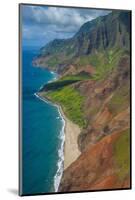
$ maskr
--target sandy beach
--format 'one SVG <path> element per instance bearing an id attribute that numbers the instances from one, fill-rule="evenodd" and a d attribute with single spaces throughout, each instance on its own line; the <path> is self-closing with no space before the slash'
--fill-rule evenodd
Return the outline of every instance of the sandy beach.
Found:
<path id="1" fill-rule="evenodd" d="M 74 161 L 78 158 L 81 153 L 78 148 L 78 143 L 77 145 L 78 137 L 79 133 L 80 135 L 80 129 L 77 125 L 73 123 L 69 120 L 66 117 L 65 137 L 65 141 L 64 154 L 64 170 Z"/>
<path id="2" fill-rule="evenodd" d="M 78 142 L 78 135 L 79 135 L 81 130 L 78 125 L 75 124 L 66 117 L 61 108 L 60 107 L 60 111 L 62 115 L 65 120 L 65 138 L 64 155 L 64 170 L 73 162 L 78 158 L 81 153 L 79 150 L 77 140 Z"/>
<path id="3" fill-rule="evenodd" d="M 79 135 L 81 130 L 79 126 L 75 124 L 66 117 L 60 105 L 53 102 L 47 97 L 46 98 L 41 95 L 43 94 L 38 93 L 38 96 L 41 97 L 42 101 L 44 98 L 45 102 L 46 100 L 51 102 L 53 104 L 57 106 L 58 106 L 60 112 L 65 121 L 65 130 L 64 128 L 65 136 L 64 153 L 64 170 L 73 162 L 78 158 L 81 153 L 78 147 L 78 142 L 77 144 L 78 139 L 78 135 Z"/>

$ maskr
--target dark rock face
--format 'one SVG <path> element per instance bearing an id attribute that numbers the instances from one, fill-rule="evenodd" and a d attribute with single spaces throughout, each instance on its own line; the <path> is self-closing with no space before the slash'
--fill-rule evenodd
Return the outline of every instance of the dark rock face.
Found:
<path id="1" fill-rule="evenodd" d="M 53 69 L 58 68 L 63 68 L 60 66 L 66 66 L 73 63 L 72 62 L 73 60 L 82 55 L 87 55 L 102 51 L 107 49 L 116 48 L 124 48 L 129 49 L 130 45 L 129 30 L 130 32 L 130 12 L 128 11 L 113 11 L 113 12 L 106 16 L 98 17 L 98 18 L 84 24 L 80 29 L 75 35 L 73 38 L 69 39 L 56 39 L 46 45 L 45 47 L 41 48 L 41 52 L 35 62 L 36 65 L 46 66 L 53 67 L 50 65 L 54 65 Z M 55 61 L 50 63 L 50 59 Z"/>
<path id="2" fill-rule="evenodd" d="M 108 15 L 109 16 L 100 17 L 96 19 L 91 22 L 88 22 L 82 26 L 80 30 L 77 34 L 78 42 L 80 37 L 81 38 L 82 45 L 87 39 L 88 46 L 86 46 L 84 45 L 86 49 L 85 53 L 89 54 L 93 52 L 93 51 L 102 50 L 109 48 L 115 47 L 117 46 L 121 48 L 127 46 L 125 47 L 129 47 L 129 36 L 128 34 L 130 30 L 130 13 L 128 12 L 117 12 L 115 11 Z M 80 52 L 83 54 L 85 52 Z M 83 33 L 83 29 L 85 30 Z"/>

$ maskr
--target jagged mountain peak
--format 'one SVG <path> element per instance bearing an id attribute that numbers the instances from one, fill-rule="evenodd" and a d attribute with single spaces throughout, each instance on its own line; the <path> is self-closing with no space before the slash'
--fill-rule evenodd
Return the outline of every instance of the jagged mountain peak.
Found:
<path id="1" fill-rule="evenodd" d="M 41 49 L 40 54 L 36 60 L 35 64 L 44 66 L 53 67 L 53 69 L 55 69 L 62 65 L 64 66 L 70 64 L 72 64 L 74 60 L 75 60 L 81 56 L 86 55 L 90 55 L 94 54 L 98 52 L 102 52 L 107 50 L 118 49 L 122 49 L 129 50 L 130 46 L 130 38 L 129 40 L 130 34 L 129 35 L 130 27 L 130 18 L 131 14 L 130 11 L 117 11 L 115 10 L 113 11 L 107 15 L 98 17 L 96 19 L 89 21 L 82 25 L 78 32 L 71 38 L 67 39 L 56 39 L 52 41 L 47 44 Z"/>

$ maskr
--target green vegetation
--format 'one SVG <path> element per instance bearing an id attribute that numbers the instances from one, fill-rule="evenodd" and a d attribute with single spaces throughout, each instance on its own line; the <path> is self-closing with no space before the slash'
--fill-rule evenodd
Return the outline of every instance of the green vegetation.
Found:
<path id="1" fill-rule="evenodd" d="M 47 62 L 48 66 L 51 66 L 52 68 L 59 64 L 60 60 L 57 56 L 51 56 L 51 57 Z"/>
<path id="2" fill-rule="evenodd" d="M 115 141 L 114 148 L 114 158 L 119 168 L 118 175 L 120 179 L 126 178 L 124 177 L 129 174 L 130 170 L 130 129 L 128 129 L 124 131 L 123 132 L 116 142 Z"/>
<path id="3" fill-rule="evenodd" d="M 48 90 L 56 90 L 63 87 L 74 83 L 82 80 L 86 80 L 90 78 L 91 77 L 87 74 L 78 74 L 76 75 L 71 75 L 65 76 L 56 81 L 49 83 L 45 86 L 45 90 L 47 91 Z"/>
<path id="4" fill-rule="evenodd" d="M 90 77 L 88 74 L 84 73 L 79 73 L 81 74 L 63 76 L 63 77 L 58 80 L 47 84 L 43 90 L 41 91 L 43 96 L 44 95 L 47 96 L 53 101 L 60 104 L 62 107 L 67 116 L 70 119 L 81 127 L 85 127 L 85 123 L 84 116 L 82 108 L 83 106 L 84 97 L 80 95 L 80 93 L 70 85 L 76 82 L 89 79 Z M 46 91 L 45 93 L 43 92 Z"/>
<path id="5" fill-rule="evenodd" d="M 85 55 L 81 56 L 75 60 L 75 64 L 77 64 L 79 66 L 85 66 L 90 64 L 94 66 L 95 67 L 101 64 L 101 62 L 102 54 L 100 53 L 99 52 L 97 56 L 97 54 L 91 55 Z"/>
<path id="6" fill-rule="evenodd" d="M 64 87 L 72 84 L 78 81 L 79 80 L 75 80 L 69 79 L 70 80 L 66 79 L 68 80 L 60 80 L 49 83 L 45 85 L 45 91 L 48 91 L 53 90 L 51 91 L 57 90 Z"/>
<path id="7" fill-rule="evenodd" d="M 127 85 L 123 85 L 122 87 L 116 90 L 116 91 L 109 102 L 108 106 L 111 113 L 114 115 L 118 114 L 120 112 L 128 106 L 129 104 L 130 99 L 128 98 L 130 98 L 129 95 L 129 91 L 130 91 Z"/>
<path id="8" fill-rule="evenodd" d="M 40 58 L 44 61 L 43 64 L 53 68 L 59 67 L 59 65 L 77 64 L 83 66 L 91 64 L 96 68 L 96 72 L 92 79 L 100 80 L 105 77 L 107 73 L 111 71 L 118 61 L 121 54 L 124 49 L 130 50 L 130 42 L 129 35 L 130 25 L 130 12 L 114 12 L 105 16 L 101 16 L 82 25 L 79 30 L 73 37 L 66 39 L 55 39 L 47 44 L 41 48 L 40 54 Z"/>
<path id="9" fill-rule="evenodd" d="M 77 74 L 73 75 L 69 75 L 65 76 L 60 79 L 61 81 L 66 80 L 74 80 L 78 81 L 90 79 L 90 75 L 87 73 L 82 73 L 84 72 Z"/>
<path id="10" fill-rule="evenodd" d="M 109 50 L 103 54 L 98 57 L 99 61 L 98 59 L 99 64 L 96 67 L 96 72 L 93 77 L 94 80 L 101 80 L 107 77 L 107 75 L 113 71 L 117 66 L 120 59 L 123 54 L 123 50 L 115 49 L 111 50 Z"/>
<path id="11" fill-rule="evenodd" d="M 75 49 L 74 46 L 69 44 L 69 45 L 66 46 L 66 53 L 65 51 L 66 56 L 73 56 L 74 54 Z"/>
<path id="12" fill-rule="evenodd" d="M 96 71 L 92 78 L 92 79 L 97 80 L 101 80 L 105 78 L 118 64 L 119 60 L 120 60 L 121 56 L 125 55 L 127 52 L 124 50 L 119 49 L 115 48 L 113 48 L 113 49 L 100 52 L 97 53 L 93 55 L 82 56 L 78 58 L 75 62 L 77 64 L 81 66 L 85 66 L 90 64 L 95 67 Z"/>
<path id="13" fill-rule="evenodd" d="M 55 91 L 51 91 L 46 94 L 51 100 L 61 105 L 68 118 L 81 127 L 85 127 L 85 121 L 83 112 L 82 107 L 83 107 L 84 97 L 80 95 L 80 93 L 72 87 L 71 86 L 67 86 L 62 88 Z"/>

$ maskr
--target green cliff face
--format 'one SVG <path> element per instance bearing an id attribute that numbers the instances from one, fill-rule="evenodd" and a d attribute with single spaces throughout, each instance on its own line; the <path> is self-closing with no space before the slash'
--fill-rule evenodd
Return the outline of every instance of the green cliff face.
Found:
<path id="1" fill-rule="evenodd" d="M 130 129 L 130 21 L 131 15 L 130 11 L 114 11 L 108 15 L 100 17 L 84 24 L 76 34 L 72 38 L 63 40 L 57 39 L 49 43 L 41 49 L 41 53 L 35 61 L 35 64 L 52 69 L 60 73 L 60 79 L 44 86 L 40 92 L 41 95 L 61 105 L 63 110 L 69 119 L 80 126 L 81 132 L 78 138 L 78 146 L 81 152 L 81 156 L 65 170 L 61 182 L 59 189 L 60 192 L 69 191 L 93 190 L 126 188 L 130 188 L 130 157 L 129 153 Z"/>
<path id="2" fill-rule="evenodd" d="M 113 12 L 109 14 L 106 16 L 102 16 L 84 24 L 80 29 L 72 38 L 68 39 L 56 39 L 49 43 L 41 49 L 40 55 L 38 57 L 35 62 L 35 64 L 45 66 L 51 67 L 57 71 L 61 71 L 62 66 L 67 66 L 67 65 L 76 63 L 76 60 L 78 61 L 78 58 L 87 57 L 87 56 L 96 55 L 97 53 L 101 53 L 106 54 L 106 51 L 112 50 L 113 48 L 113 51 L 117 49 L 129 50 L 130 44 L 129 34 L 130 28 L 130 12 L 126 11 L 113 11 Z M 78 62 L 77 62 L 78 65 L 80 63 Z M 88 62 L 86 61 L 86 63 L 90 63 Z"/>

